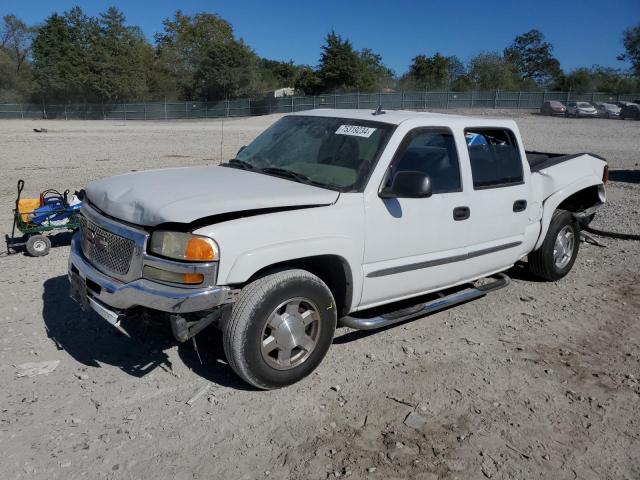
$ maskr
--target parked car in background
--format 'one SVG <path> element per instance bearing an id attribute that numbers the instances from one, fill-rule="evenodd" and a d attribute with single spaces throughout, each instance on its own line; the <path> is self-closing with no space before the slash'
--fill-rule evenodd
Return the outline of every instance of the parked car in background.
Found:
<path id="1" fill-rule="evenodd" d="M 566 107 L 559 101 L 550 100 L 552 101 L 545 101 L 542 105 L 540 111 L 542 115 L 566 115 Z"/>
<path id="2" fill-rule="evenodd" d="M 598 113 L 595 107 L 591 104 L 587 102 L 577 102 L 573 101 L 567 103 L 567 108 L 566 115 L 576 117 L 597 117 Z"/>
<path id="3" fill-rule="evenodd" d="M 627 101 L 616 101 L 618 102 L 613 102 L 613 103 L 621 108 L 622 108 L 625 106 L 633 104 L 635 102 Z"/>
<path id="4" fill-rule="evenodd" d="M 615 104 L 609 103 L 599 102 L 595 104 L 598 116 L 606 118 L 617 118 L 620 116 L 620 112 L 621 108 Z"/>
<path id="5" fill-rule="evenodd" d="M 640 120 L 640 105 L 632 103 L 627 105 L 626 105 L 621 109 L 620 116 L 621 119 L 626 119 L 628 118 L 633 119 Z"/>

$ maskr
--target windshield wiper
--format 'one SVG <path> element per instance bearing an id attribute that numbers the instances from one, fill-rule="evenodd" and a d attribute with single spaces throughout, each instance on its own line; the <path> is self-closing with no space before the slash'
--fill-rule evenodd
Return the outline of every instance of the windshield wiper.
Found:
<path id="1" fill-rule="evenodd" d="M 268 167 L 261 169 L 261 172 L 289 178 L 296 180 L 302 183 L 312 184 L 313 183 L 306 175 L 299 173 L 290 170 L 277 167 Z"/>
<path id="2" fill-rule="evenodd" d="M 256 168 L 253 164 L 237 158 L 232 158 L 234 159 L 230 159 L 227 163 L 221 165 L 225 166 L 247 170 L 255 170 Z"/>

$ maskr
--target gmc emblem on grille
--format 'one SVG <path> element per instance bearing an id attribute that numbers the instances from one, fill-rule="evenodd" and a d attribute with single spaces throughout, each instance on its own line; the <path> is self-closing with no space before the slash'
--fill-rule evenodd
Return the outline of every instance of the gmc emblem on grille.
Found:
<path id="1" fill-rule="evenodd" d="M 91 243 L 97 248 L 108 251 L 109 245 L 105 237 L 100 233 L 91 229 L 87 229 L 86 236 L 87 242 Z"/>

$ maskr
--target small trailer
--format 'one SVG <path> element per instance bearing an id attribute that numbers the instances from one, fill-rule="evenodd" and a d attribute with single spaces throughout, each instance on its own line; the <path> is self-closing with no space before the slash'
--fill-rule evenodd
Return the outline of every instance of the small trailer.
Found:
<path id="1" fill-rule="evenodd" d="M 6 234 L 7 254 L 15 253 L 24 247 L 31 256 L 38 257 L 48 255 L 52 244 L 47 234 L 54 232 L 58 232 L 67 230 L 74 231 L 79 228 L 78 213 L 82 204 L 80 192 L 69 198 L 69 189 L 62 194 L 52 189 L 42 192 L 38 198 L 21 199 L 21 194 L 24 188 L 24 180 L 19 180 L 17 186 L 18 193 L 15 204 L 11 236 Z M 22 234 L 16 237 L 16 230 Z"/>

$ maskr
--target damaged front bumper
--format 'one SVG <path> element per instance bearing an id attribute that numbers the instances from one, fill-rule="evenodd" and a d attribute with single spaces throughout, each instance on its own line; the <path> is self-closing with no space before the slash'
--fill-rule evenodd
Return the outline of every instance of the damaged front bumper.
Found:
<path id="1" fill-rule="evenodd" d="M 229 287 L 217 286 L 202 288 L 183 288 L 162 284 L 142 278 L 129 282 L 122 282 L 104 274 L 91 265 L 84 256 L 81 248 L 79 234 L 75 234 L 72 240 L 68 266 L 68 273 L 71 286 L 71 297 L 79 303 L 83 309 L 91 308 L 103 318 L 116 326 L 129 308 L 142 307 L 174 314 L 205 311 L 233 301 L 233 292 Z"/>

